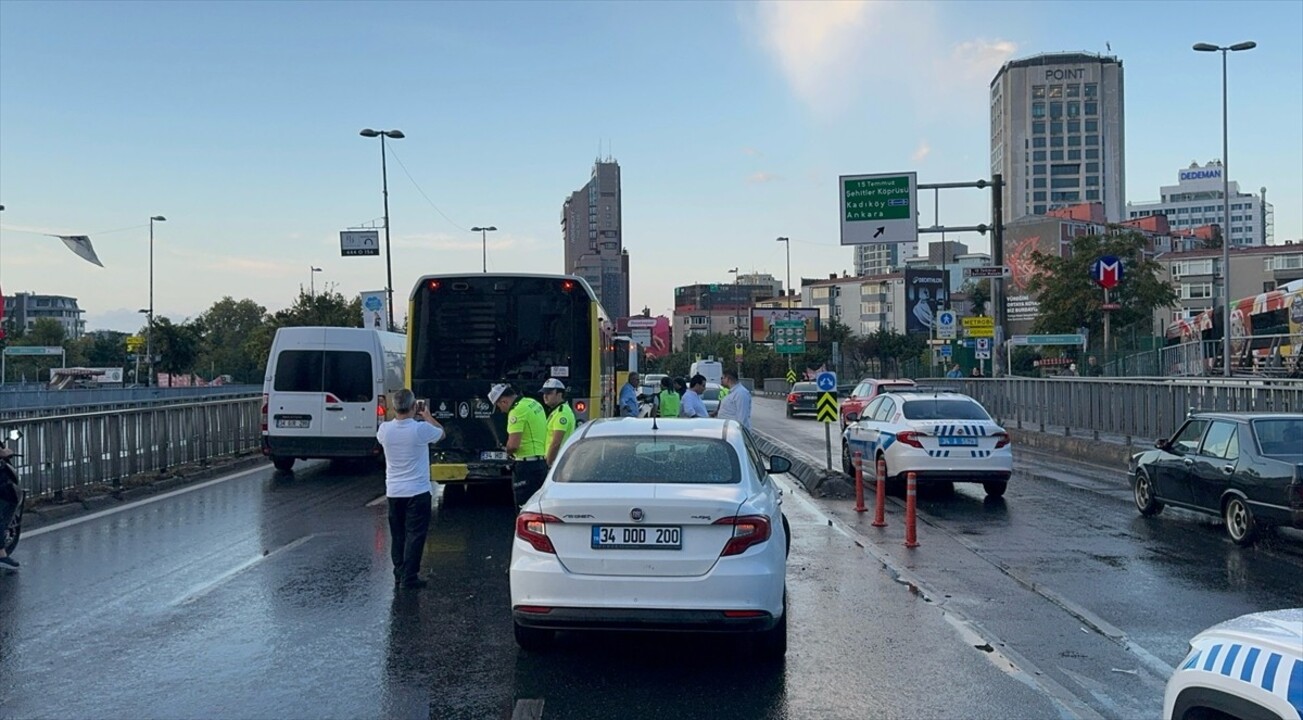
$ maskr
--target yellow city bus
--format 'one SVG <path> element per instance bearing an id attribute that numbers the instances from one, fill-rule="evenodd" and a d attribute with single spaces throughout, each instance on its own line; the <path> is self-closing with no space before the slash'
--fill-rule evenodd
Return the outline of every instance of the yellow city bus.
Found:
<path id="1" fill-rule="evenodd" d="M 487 395 L 493 383 L 508 382 L 523 395 L 541 400 L 541 387 L 548 378 L 560 379 L 567 385 L 567 398 L 579 423 L 615 413 L 613 327 L 589 284 L 578 276 L 522 274 L 451 274 L 422 276 L 409 297 L 407 375 L 411 388 L 446 430 L 446 437 L 431 449 L 431 479 L 463 487 L 468 483 L 510 482 L 511 465 L 503 448 L 507 440 L 506 417 L 488 402 Z"/>

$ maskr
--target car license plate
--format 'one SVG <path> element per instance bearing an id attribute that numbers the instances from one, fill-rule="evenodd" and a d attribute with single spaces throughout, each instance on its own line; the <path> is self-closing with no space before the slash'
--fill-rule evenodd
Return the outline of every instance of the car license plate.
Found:
<path id="1" fill-rule="evenodd" d="M 605 526 L 597 525 L 592 527 L 591 548 L 596 549 L 663 549 L 676 550 L 681 549 L 681 526 Z"/>
<path id="2" fill-rule="evenodd" d="M 311 422 L 310 418 L 276 418 L 276 427 L 290 429 L 306 429 L 310 428 Z"/>
<path id="3" fill-rule="evenodd" d="M 978 439 L 973 437 L 938 436 L 939 446 L 978 446 Z"/>
<path id="4" fill-rule="evenodd" d="M 508 454 L 504 451 L 485 451 L 481 453 L 481 460 L 486 461 L 504 461 L 508 460 Z"/>

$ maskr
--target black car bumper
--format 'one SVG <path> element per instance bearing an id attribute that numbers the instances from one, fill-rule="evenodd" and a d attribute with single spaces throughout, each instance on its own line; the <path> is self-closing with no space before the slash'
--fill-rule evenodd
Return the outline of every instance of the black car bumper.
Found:
<path id="1" fill-rule="evenodd" d="M 605 630 L 681 632 L 752 632 L 768 630 L 776 626 L 780 620 L 767 613 L 756 617 L 726 617 L 724 611 L 629 608 L 552 608 L 546 613 L 513 610 L 513 619 L 519 626 L 555 630 Z"/>

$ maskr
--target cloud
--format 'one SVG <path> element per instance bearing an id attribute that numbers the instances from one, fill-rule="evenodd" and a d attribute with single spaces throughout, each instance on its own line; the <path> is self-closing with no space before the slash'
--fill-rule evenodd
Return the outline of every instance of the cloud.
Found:
<path id="1" fill-rule="evenodd" d="M 754 9 L 760 41 L 772 54 L 794 92 L 808 104 L 817 108 L 826 107 L 840 96 L 836 90 L 855 73 L 850 66 L 865 42 L 863 37 L 873 6 L 864 0 L 845 0 L 841 2 L 773 2 L 757 4 Z"/>
<path id="2" fill-rule="evenodd" d="M 1018 46 L 1011 41 L 978 39 L 961 42 L 953 47 L 948 59 L 940 61 L 943 65 L 937 70 L 943 70 L 952 77 L 959 75 L 958 79 L 965 83 L 977 82 L 988 83 L 1001 66 L 1017 52 Z"/>
<path id="3" fill-rule="evenodd" d="M 920 162 L 927 158 L 930 154 L 931 148 L 926 140 L 920 140 L 919 144 L 911 156 L 911 160 L 915 162 Z"/>
<path id="4" fill-rule="evenodd" d="M 750 157 L 754 157 L 758 158 L 763 156 L 763 153 L 759 150 L 755 148 L 751 147 L 742 147 L 742 153 Z"/>
<path id="5" fill-rule="evenodd" d="M 775 180 L 781 179 L 781 176 L 764 171 L 757 171 L 750 174 L 747 178 L 747 182 L 751 184 L 762 184 L 771 182 Z"/>

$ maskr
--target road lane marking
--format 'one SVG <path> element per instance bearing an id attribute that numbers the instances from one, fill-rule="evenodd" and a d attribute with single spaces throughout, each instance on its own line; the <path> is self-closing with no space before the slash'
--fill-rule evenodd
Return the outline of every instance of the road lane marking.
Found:
<path id="1" fill-rule="evenodd" d="M 279 554 L 293 550 L 320 535 L 314 533 L 295 540 L 274 550 L 254 557 L 224 572 L 213 579 L 197 586 L 170 603 L 171 606 L 177 606 L 194 602 L 210 592 L 221 584 L 259 563 L 269 559 Z"/>
<path id="2" fill-rule="evenodd" d="M 1028 659 L 952 606 L 938 604 L 932 599 L 943 597 L 906 568 L 899 566 L 891 556 L 879 550 L 874 542 L 836 517 L 823 512 L 813 500 L 796 491 L 793 480 L 785 475 L 774 475 L 775 481 L 784 487 L 786 497 L 790 497 L 808 512 L 825 521 L 828 525 L 860 547 L 891 573 L 897 581 L 943 612 L 942 616 L 958 633 L 963 640 L 972 647 L 991 648 L 983 654 L 996 668 L 1057 703 L 1067 715 L 1086 720 L 1103 720 L 1103 716 L 1090 707 L 1086 701 L 1053 679 Z"/>
<path id="3" fill-rule="evenodd" d="M 540 698 L 536 699 L 518 699 L 515 704 L 512 716 L 512 720 L 541 720 L 543 713 L 544 699 Z"/>
<path id="4" fill-rule="evenodd" d="M 388 498 L 387 496 L 382 494 L 382 495 L 367 503 L 365 507 L 372 507 L 377 506 L 386 502 Z"/>
<path id="5" fill-rule="evenodd" d="M 29 532 L 23 532 L 23 538 L 29 538 L 63 529 L 171 498 L 256 473 L 266 471 L 268 467 L 260 466 L 239 472 L 136 501 L 117 507 L 107 509 L 38 528 Z"/>

